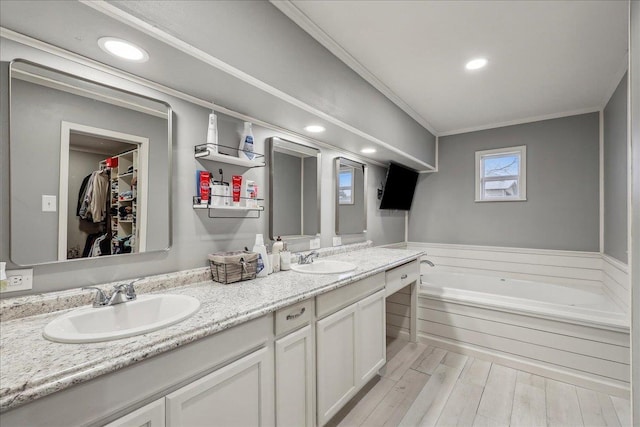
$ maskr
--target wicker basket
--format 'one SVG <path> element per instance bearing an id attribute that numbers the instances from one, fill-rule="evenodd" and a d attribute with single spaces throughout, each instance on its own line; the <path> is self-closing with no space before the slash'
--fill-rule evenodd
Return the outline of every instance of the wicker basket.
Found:
<path id="1" fill-rule="evenodd" d="M 208 255 L 213 280 L 224 284 L 228 284 L 240 281 L 253 279 L 256 277 L 258 254 L 253 252 L 236 251 L 234 252 L 223 252 Z"/>

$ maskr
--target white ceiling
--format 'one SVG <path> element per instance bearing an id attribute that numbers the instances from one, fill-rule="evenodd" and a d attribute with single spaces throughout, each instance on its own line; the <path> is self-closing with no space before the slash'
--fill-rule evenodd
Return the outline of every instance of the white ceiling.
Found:
<path id="1" fill-rule="evenodd" d="M 327 1 L 293 0 L 273 3 L 303 28 L 423 124 L 441 135 L 572 113 L 601 110 L 626 69 L 628 2 L 615 0 L 594 1 Z M 490 61 L 486 69 L 470 72 L 463 67 L 468 60 L 480 55 Z"/>

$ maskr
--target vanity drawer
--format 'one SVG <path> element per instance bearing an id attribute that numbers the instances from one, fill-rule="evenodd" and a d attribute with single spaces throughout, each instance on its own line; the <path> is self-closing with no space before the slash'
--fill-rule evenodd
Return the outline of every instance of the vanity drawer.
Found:
<path id="1" fill-rule="evenodd" d="M 275 333 L 277 337 L 310 322 L 313 318 L 313 299 L 309 299 L 295 304 L 276 311 L 275 316 Z"/>
<path id="2" fill-rule="evenodd" d="M 384 287 L 385 280 L 384 273 L 380 273 L 375 275 L 344 286 L 316 297 L 316 305 L 317 317 L 320 318 L 360 300 L 365 297 L 370 295 Z"/>
<path id="3" fill-rule="evenodd" d="M 390 270 L 386 271 L 386 290 L 385 295 L 387 296 L 392 294 L 415 281 L 419 281 L 419 269 L 417 260 L 408 263 Z"/>

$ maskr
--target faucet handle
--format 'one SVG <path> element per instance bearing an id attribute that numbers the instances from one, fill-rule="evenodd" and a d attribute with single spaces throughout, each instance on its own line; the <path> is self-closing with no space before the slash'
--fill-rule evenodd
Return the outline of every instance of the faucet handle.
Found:
<path id="1" fill-rule="evenodd" d="M 94 297 L 93 307 L 101 307 L 107 304 L 109 299 L 106 295 L 103 290 L 95 286 L 86 286 L 88 287 L 83 287 L 80 289 L 85 290 L 96 290 L 95 299 Z"/>

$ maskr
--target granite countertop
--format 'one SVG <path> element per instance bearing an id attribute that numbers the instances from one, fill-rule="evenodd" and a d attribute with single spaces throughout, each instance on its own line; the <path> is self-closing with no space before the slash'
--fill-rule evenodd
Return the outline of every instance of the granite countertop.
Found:
<path id="1" fill-rule="evenodd" d="M 173 288 L 167 285 L 161 288 L 163 293 L 189 295 L 200 300 L 202 308 L 191 317 L 179 323 L 151 333 L 107 342 L 83 344 L 65 344 L 50 342 L 42 337 L 43 326 L 55 318 L 71 309 L 40 314 L 0 322 L 0 413 L 77 384 L 84 382 L 186 344 L 300 301 L 337 288 L 397 266 L 419 257 L 423 251 L 402 249 L 370 248 L 332 256 L 327 258 L 355 263 L 357 267 L 355 271 L 343 274 L 323 275 L 303 274 L 292 271 L 278 272 L 267 277 L 228 285 L 207 281 Z M 4 303 L 15 308 L 16 303 Z"/>

